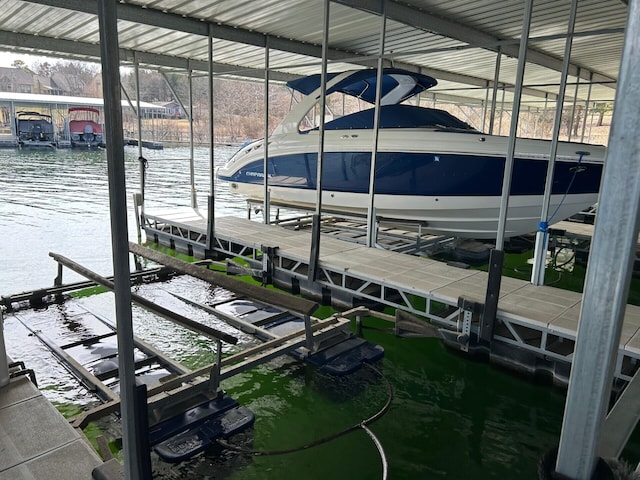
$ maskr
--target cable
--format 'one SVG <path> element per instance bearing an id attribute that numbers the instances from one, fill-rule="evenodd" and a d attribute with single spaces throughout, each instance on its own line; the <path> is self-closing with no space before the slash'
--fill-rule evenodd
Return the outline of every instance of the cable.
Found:
<path id="1" fill-rule="evenodd" d="M 370 437 L 374 443 L 377 448 L 381 458 L 383 468 L 383 472 L 382 476 L 383 480 L 386 480 L 388 475 L 388 464 L 386 458 L 386 456 L 381 443 L 372 431 L 365 425 L 361 423 L 361 428 L 365 430 L 365 431 Z"/>
<path id="2" fill-rule="evenodd" d="M 581 163 L 584 156 L 590 154 L 587 152 L 583 152 L 579 151 L 581 152 L 576 152 L 579 156 L 578 160 L 577 165 L 574 169 L 572 177 L 564 194 L 560 202 L 553 213 L 548 219 L 546 223 L 548 225 L 555 216 L 566 199 L 567 196 L 576 177 L 577 174 L 585 169 L 581 169 Z"/>
<path id="3" fill-rule="evenodd" d="M 575 250 L 570 249 L 570 247 L 564 246 L 560 248 L 559 248 L 557 252 L 555 253 L 554 258 L 553 265 L 554 269 L 561 269 L 565 266 L 571 263 L 575 258 Z M 572 253 L 571 257 L 562 263 L 558 265 L 557 258 L 558 254 L 564 250 L 568 250 L 572 251 Z"/>
<path id="4" fill-rule="evenodd" d="M 374 442 L 381 456 L 383 465 L 383 478 L 386 479 L 387 471 L 387 463 L 382 446 L 376 437 L 366 426 L 381 418 L 389 409 L 393 398 L 393 390 L 391 384 L 381 371 L 367 363 L 362 364 L 369 368 L 379 375 L 385 383 L 387 390 L 387 400 L 384 406 L 375 414 L 359 423 L 342 430 L 316 440 L 304 445 L 288 449 L 276 450 L 252 450 L 231 444 L 221 439 L 216 440 L 222 446 L 247 455 L 258 456 L 264 456 L 288 454 L 312 448 L 328 442 L 347 434 L 360 428 L 364 429 Z"/>

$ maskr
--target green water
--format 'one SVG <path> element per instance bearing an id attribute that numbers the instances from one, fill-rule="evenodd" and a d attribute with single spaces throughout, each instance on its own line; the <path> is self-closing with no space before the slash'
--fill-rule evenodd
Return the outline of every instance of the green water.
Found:
<path id="1" fill-rule="evenodd" d="M 536 478 L 537 463 L 541 455 L 558 442 L 564 401 L 563 392 L 553 387 L 538 385 L 481 361 L 474 361 L 446 349 L 437 339 L 400 339 L 382 330 L 389 325 L 378 320 L 365 318 L 365 338 L 386 348 L 384 359 L 376 366 L 393 388 L 393 399 L 385 416 L 369 425 L 383 447 L 391 479 L 464 478 Z M 256 419 L 253 431 L 230 440 L 246 448 L 262 451 L 294 449 L 354 426 L 377 413 L 389 398 L 385 381 L 376 372 L 366 369 L 347 377 L 332 377 L 286 356 L 222 382 L 227 393 L 254 412 Z M 246 456 L 216 447 L 183 464 L 169 465 L 152 456 L 155 479 L 290 479 L 382 479 L 382 460 L 373 442 L 361 428 L 328 443 L 282 456 Z M 99 402 L 85 391 L 11 314 L 6 319 L 5 333 L 10 354 L 36 370 L 42 391 L 70 416 Z M 134 306 L 135 334 L 192 369 L 213 361 L 213 343 Z M 35 311 L 17 312 L 19 318 L 61 344 L 95 333 L 92 326 L 74 321 L 75 301 L 104 317 L 114 319 L 112 294 L 102 293 Z M 206 314 L 169 299 L 168 289 L 202 302 L 212 302 L 223 294 L 187 277 L 177 277 L 166 283 L 137 286 L 137 293 L 205 324 L 213 321 Z M 89 427 L 90 438 L 102 433 L 115 446 L 120 435 L 117 418 L 110 417 Z M 225 356 L 256 343 L 250 337 L 241 335 L 238 347 L 225 347 Z"/>
<path id="2" fill-rule="evenodd" d="M 564 392 L 451 352 L 435 339 L 400 339 L 383 331 L 367 328 L 364 337 L 385 347 L 385 357 L 377 366 L 393 387 L 393 399 L 388 413 L 369 426 L 383 446 L 391 479 L 536 479 L 539 456 L 558 443 L 564 406 Z M 110 248 L 105 159 L 101 152 L 32 153 L 0 151 L 0 169 L 3 187 L 0 191 L 0 225 L 5 239 L 1 260 L 0 295 L 50 285 L 57 272 L 47 252 L 52 251 L 63 254 L 106 276 L 110 273 Z M 257 415 L 253 431 L 232 440 L 255 450 L 278 450 L 299 447 L 357 424 L 375 414 L 387 401 L 386 383 L 376 374 L 367 370 L 346 378 L 329 378 L 311 367 L 284 357 L 224 382 L 222 388 Z M 362 428 L 320 446 L 281 456 L 245 456 L 217 447 L 181 465 L 164 464 L 154 457 L 154 479 L 382 479 L 382 460 L 373 442 Z M 98 403 L 12 315 L 6 318 L 5 335 L 9 355 L 35 369 L 43 393 L 69 415 Z M 136 307 L 134 311 L 135 334 L 191 368 L 211 363 L 214 349 L 207 339 L 181 329 Z M 189 205 L 188 171 L 185 148 L 161 152 L 149 152 L 148 201 L 153 206 Z M 88 331 L 73 321 L 71 304 L 18 314 L 32 326 L 44 330 L 64 344 Z M 214 300 L 220 293 L 179 277 L 164 285 L 135 287 L 139 293 L 197 320 L 211 322 L 204 314 L 166 299 L 162 289 L 169 287 L 201 302 Z M 111 294 L 100 293 L 73 299 L 114 319 Z M 196 182 L 200 194 L 208 188 L 207 149 L 196 149 Z M 115 445 L 119 435 L 117 419 L 112 418 L 91 426 L 90 436 L 104 433 Z M 135 192 L 138 172 L 137 149 L 126 150 L 127 187 Z M 247 215 L 243 203 L 228 197 L 223 189 L 217 207 L 225 214 Z M 640 458 L 640 440 L 634 436 L 624 457 L 634 463 Z M 253 345 L 254 340 L 242 335 L 239 349 Z M 367 320 L 368 327 L 389 327 L 380 321 Z M 130 218 L 130 238 L 135 240 L 135 225 Z M 65 282 L 77 279 L 65 271 Z M 218 162 L 223 162 L 228 152 L 221 152 Z M 235 351 L 225 347 L 225 355 Z"/>

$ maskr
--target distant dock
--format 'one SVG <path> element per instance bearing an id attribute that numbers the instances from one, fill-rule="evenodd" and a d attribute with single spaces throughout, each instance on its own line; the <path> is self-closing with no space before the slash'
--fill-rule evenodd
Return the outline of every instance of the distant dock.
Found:
<path id="1" fill-rule="evenodd" d="M 155 150 L 161 150 L 164 148 L 163 143 L 154 141 L 148 141 L 142 140 L 142 147 Z M 134 146 L 138 146 L 138 140 L 134 138 L 125 138 L 124 141 L 125 145 Z"/>

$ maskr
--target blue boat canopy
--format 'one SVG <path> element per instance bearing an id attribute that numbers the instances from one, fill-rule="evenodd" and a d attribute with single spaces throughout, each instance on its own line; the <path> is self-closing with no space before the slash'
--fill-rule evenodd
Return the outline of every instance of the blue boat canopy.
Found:
<path id="1" fill-rule="evenodd" d="M 437 81 L 429 76 L 401 69 L 385 68 L 383 72 L 382 80 L 381 105 L 397 104 L 430 88 L 437 85 Z M 336 92 L 340 92 L 360 99 L 374 105 L 376 96 L 377 72 L 376 68 L 359 70 L 327 89 L 327 95 Z M 321 75 L 316 74 L 287 82 L 287 86 L 305 95 L 309 95 L 320 87 Z M 340 74 L 336 73 L 331 73 L 326 75 L 328 82 Z"/>

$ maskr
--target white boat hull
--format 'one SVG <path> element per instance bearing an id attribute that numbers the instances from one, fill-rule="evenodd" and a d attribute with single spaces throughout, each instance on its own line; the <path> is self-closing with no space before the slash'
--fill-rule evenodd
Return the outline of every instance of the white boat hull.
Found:
<path id="1" fill-rule="evenodd" d="M 424 229 L 435 234 L 469 238 L 486 239 L 496 238 L 501 197 L 432 197 L 376 195 L 374 203 L 376 218 L 421 223 Z M 505 238 L 535 232 L 539 225 L 543 200 L 542 196 L 510 197 L 505 234 Z M 355 193 L 324 191 L 322 198 L 323 211 L 346 215 L 367 216 L 369 200 L 368 195 Z M 282 205 L 304 209 L 315 209 L 317 197 L 316 191 L 276 187 L 269 187 L 270 201 Z M 560 208 L 555 212 L 562 199 L 562 195 L 553 195 L 550 204 L 550 213 L 556 212 L 551 222 L 558 222 L 596 203 L 598 194 L 568 195 Z M 232 184 L 232 191 L 239 193 L 254 201 L 263 202 L 264 186 L 248 184 Z"/>

